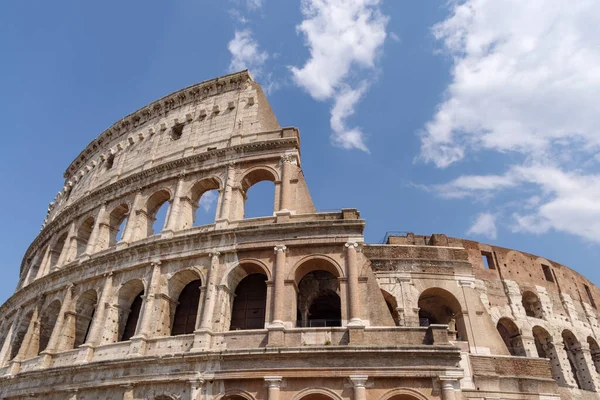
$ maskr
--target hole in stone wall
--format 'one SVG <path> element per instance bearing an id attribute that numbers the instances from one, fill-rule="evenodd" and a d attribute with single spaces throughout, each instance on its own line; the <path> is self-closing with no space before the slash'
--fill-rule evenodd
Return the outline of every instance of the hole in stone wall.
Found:
<path id="1" fill-rule="evenodd" d="M 552 273 L 550 266 L 543 264 L 542 263 L 542 268 L 545 279 L 545 280 L 550 282 L 554 282 L 553 276 Z"/>
<path id="2" fill-rule="evenodd" d="M 183 132 L 184 124 L 180 124 L 182 123 L 174 125 L 171 129 L 171 139 L 174 140 L 179 140 L 181 137 Z"/>
<path id="3" fill-rule="evenodd" d="M 114 164 L 115 156 L 114 154 L 110 154 L 107 159 L 105 164 L 106 170 L 108 170 L 112 169 Z"/>
<path id="4" fill-rule="evenodd" d="M 493 254 L 490 252 L 482 251 L 481 254 L 482 258 L 482 262 L 485 269 L 496 269 L 496 267 L 494 261 Z"/>

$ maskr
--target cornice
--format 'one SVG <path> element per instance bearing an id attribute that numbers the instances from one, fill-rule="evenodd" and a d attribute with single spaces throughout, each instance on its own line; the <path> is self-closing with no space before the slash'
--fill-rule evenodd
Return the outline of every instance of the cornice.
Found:
<path id="1" fill-rule="evenodd" d="M 198 83 L 169 94 L 124 117 L 103 132 L 88 145 L 74 160 L 65 171 L 64 178 L 68 179 L 89 161 L 90 156 L 103 146 L 105 142 L 125 135 L 134 129 L 154 118 L 165 114 L 187 104 L 241 88 L 244 82 L 253 81 L 248 69 Z"/>

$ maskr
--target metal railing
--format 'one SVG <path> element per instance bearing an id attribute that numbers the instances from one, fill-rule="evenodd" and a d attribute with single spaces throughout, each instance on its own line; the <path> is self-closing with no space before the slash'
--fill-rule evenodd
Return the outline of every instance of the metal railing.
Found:
<path id="1" fill-rule="evenodd" d="M 304 322 L 302 321 L 297 321 L 296 327 L 341 327 L 342 325 L 341 320 L 325 319 L 315 319 Z"/>

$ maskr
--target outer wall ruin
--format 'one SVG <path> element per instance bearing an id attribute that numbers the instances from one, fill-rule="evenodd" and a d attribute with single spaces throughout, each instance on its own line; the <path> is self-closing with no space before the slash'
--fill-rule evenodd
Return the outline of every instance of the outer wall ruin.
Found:
<path id="1" fill-rule="evenodd" d="M 65 171 L 65 185 L 49 207 L 45 225 L 24 256 L 17 291 L 0 309 L 0 399 L 125 399 L 262 400 L 597 399 L 600 388 L 600 328 L 598 324 L 599 289 L 566 266 L 530 254 L 441 235 L 389 234 L 383 244 L 364 244 L 364 222 L 355 208 L 319 214 L 315 209 L 301 167 L 299 130 L 280 127 L 261 89 L 246 70 L 185 88 L 161 99 L 122 119 L 90 143 Z M 259 218 L 243 218 L 250 187 L 267 180 L 274 188 L 273 213 Z M 195 215 L 201 199 L 211 193 L 216 202 L 216 214 L 211 224 L 199 225 Z M 156 227 L 158 211 L 166 210 L 165 224 Z"/>

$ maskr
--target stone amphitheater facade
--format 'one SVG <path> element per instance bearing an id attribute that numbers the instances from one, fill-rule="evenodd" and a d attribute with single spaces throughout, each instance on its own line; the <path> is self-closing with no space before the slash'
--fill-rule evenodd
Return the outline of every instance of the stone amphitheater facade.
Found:
<path id="1" fill-rule="evenodd" d="M 443 235 L 388 234 L 383 244 L 364 244 L 364 222 L 355 208 L 336 212 L 316 212 L 301 167 L 299 130 L 280 127 L 260 86 L 244 71 L 190 86 L 161 99 L 124 118 L 93 140 L 65 171 L 65 185 L 51 205 L 42 230 L 24 255 L 17 291 L 0 309 L 0 399 L 66 399 L 321 400 L 598 399 L 600 362 L 598 311 L 600 292 L 591 282 L 567 267 L 539 256 Z M 274 183 L 273 214 L 264 217 L 243 219 L 247 189 L 263 180 Z M 203 195 L 215 189 L 218 194 L 216 216 L 212 224 L 198 225 L 193 217 Z M 158 209 L 167 204 L 168 210 L 163 229 L 152 230 Z"/>

